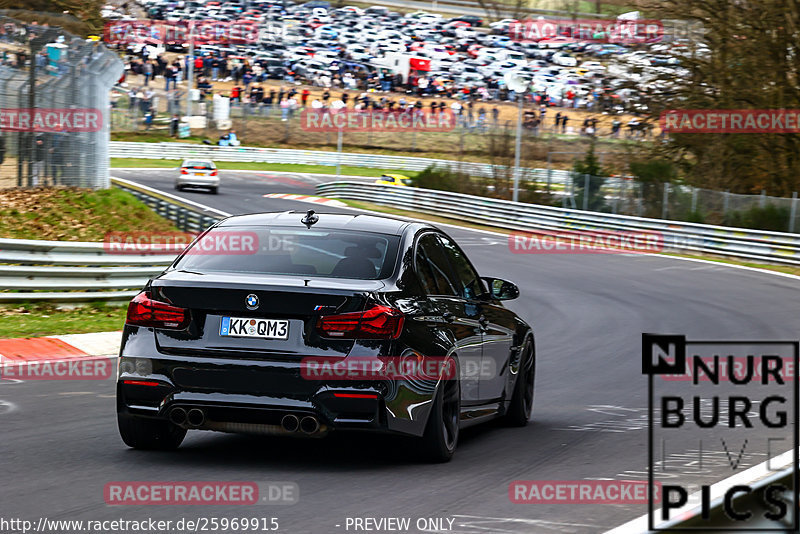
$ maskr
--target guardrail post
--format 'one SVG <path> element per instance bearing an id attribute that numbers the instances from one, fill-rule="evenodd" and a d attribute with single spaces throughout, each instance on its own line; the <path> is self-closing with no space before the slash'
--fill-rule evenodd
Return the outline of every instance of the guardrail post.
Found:
<path id="1" fill-rule="evenodd" d="M 692 193 L 691 210 L 693 214 L 697 212 L 698 188 L 694 187 L 692 189 Z"/>
<path id="2" fill-rule="evenodd" d="M 764 189 L 763 188 L 760 197 L 760 208 L 764 208 L 766 204 L 766 190 Z"/>
<path id="3" fill-rule="evenodd" d="M 178 228 L 182 231 L 187 231 L 188 227 L 187 226 L 187 210 L 184 208 L 180 208 L 177 215 L 177 224 Z"/>
<path id="4" fill-rule="evenodd" d="M 669 183 L 665 182 L 663 191 L 662 210 L 662 219 L 667 219 L 668 212 L 669 190 Z"/>
<path id="5" fill-rule="evenodd" d="M 339 127 L 337 137 L 337 151 L 336 174 L 337 180 L 341 179 L 340 178 L 341 172 L 342 147 L 343 139 L 343 129 Z"/>
<path id="6" fill-rule="evenodd" d="M 546 187 L 546 193 L 548 197 L 550 196 L 551 192 L 551 170 L 548 166 L 547 172 Z"/>
<path id="7" fill-rule="evenodd" d="M 638 185 L 638 193 L 639 199 L 637 213 L 638 211 L 638 216 L 641 217 L 643 212 L 644 205 L 643 190 L 643 183 L 640 182 Z"/>
<path id="8" fill-rule="evenodd" d="M 729 206 L 729 189 L 724 192 L 723 213 L 723 214 L 727 214 Z"/>
<path id="9" fill-rule="evenodd" d="M 591 178 L 589 174 L 585 174 L 584 177 L 583 205 L 583 210 L 588 212 L 589 200 L 589 194 L 590 182 Z"/>
<path id="10" fill-rule="evenodd" d="M 798 193 L 795 191 L 792 196 L 790 217 L 789 226 L 789 233 L 794 233 L 796 216 L 797 212 L 797 205 Z"/>

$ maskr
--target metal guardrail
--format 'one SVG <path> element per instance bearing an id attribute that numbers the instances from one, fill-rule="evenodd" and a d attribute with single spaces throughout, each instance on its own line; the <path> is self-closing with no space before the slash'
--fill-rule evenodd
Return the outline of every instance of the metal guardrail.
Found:
<path id="1" fill-rule="evenodd" d="M 722 255 L 739 259 L 800 266 L 800 235 L 743 229 L 601 213 L 514 202 L 441 191 L 350 182 L 332 182 L 316 186 L 320 196 L 365 201 L 419 212 L 449 216 L 457 219 L 520 231 L 553 230 L 635 232 L 648 231 L 661 233 L 665 250 Z"/>
<path id="2" fill-rule="evenodd" d="M 137 294 L 148 279 L 161 273 L 175 259 L 176 253 L 156 254 L 117 254 L 103 243 L 0 239 L 0 302 L 40 301 L 69 302 L 128 299 Z M 113 184 L 133 194 L 161 215 L 173 221 L 183 231 L 200 232 L 227 214 L 121 179 L 112 178 Z"/>
<path id="3" fill-rule="evenodd" d="M 149 278 L 162 272 L 174 259 L 175 255 L 138 255 L 109 253 L 103 243 L 68 242 L 33 240 L 0 239 L 0 302 L 12 302 L 42 300 L 65 302 L 126 299 L 134 296 Z"/>
<path id="4" fill-rule="evenodd" d="M 482 163 L 400 156 L 324 151 L 319 151 L 249 147 L 226 147 L 180 143 L 110 142 L 110 158 L 174 159 L 179 160 L 189 158 L 208 158 L 216 161 L 276 163 L 318 165 L 335 167 L 338 163 L 344 166 L 420 171 L 432 165 L 460 170 L 474 175 L 485 176 L 493 176 L 496 171 L 505 167 Z M 566 184 L 571 172 L 563 170 L 536 168 L 524 168 L 521 174 L 526 179 L 547 182 L 549 173 L 551 184 Z"/>
<path id="5" fill-rule="evenodd" d="M 179 229 L 183 231 L 199 233 L 222 218 L 229 214 L 193 202 L 170 195 L 149 187 L 116 177 L 111 177 L 112 185 L 130 193 L 150 207 L 159 215 L 174 222 Z"/>

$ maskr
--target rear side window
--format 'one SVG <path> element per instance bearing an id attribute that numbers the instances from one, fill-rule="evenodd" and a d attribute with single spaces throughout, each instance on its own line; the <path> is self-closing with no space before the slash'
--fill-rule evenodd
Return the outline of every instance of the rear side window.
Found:
<path id="1" fill-rule="evenodd" d="M 454 282 L 454 278 L 447 259 L 435 234 L 429 233 L 422 236 L 418 241 L 415 259 L 415 268 L 425 291 L 430 295 L 442 295 L 455 296 L 459 294 L 457 290 L 458 285 Z"/>
<path id="2" fill-rule="evenodd" d="M 457 279 L 457 287 L 458 295 L 468 299 L 475 299 L 486 292 L 485 286 L 475 270 L 470 263 L 466 256 L 454 242 L 448 238 L 440 235 L 439 238 L 444 248 L 445 253 L 454 269 Z"/>
<path id="3" fill-rule="evenodd" d="M 199 272 L 219 272 L 307 276 L 311 275 L 352 279 L 387 279 L 392 273 L 398 252 L 399 236 L 365 232 L 252 226 L 214 228 L 193 243 L 174 265 L 175 269 Z"/>

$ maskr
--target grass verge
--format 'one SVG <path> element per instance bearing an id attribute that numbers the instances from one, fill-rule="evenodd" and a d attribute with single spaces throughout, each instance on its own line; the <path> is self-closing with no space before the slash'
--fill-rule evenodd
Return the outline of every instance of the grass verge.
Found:
<path id="1" fill-rule="evenodd" d="M 110 331 L 120 330 L 124 324 L 126 312 L 126 307 L 105 305 L 101 303 L 96 303 L 72 309 L 60 309 L 52 304 L 25 304 L 0 307 L 0 338 L 39 337 L 53 335 Z"/>
<path id="2" fill-rule="evenodd" d="M 297 164 L 263 163 L 249 162 L 214 162 L 220 170 L 252 170 L 270 172 L 288 172 L 322 174 L 336 174 L 336 166 Z M 111 158 L 111 167 L 175 168 L 180 166 L 181 160 L 161 160 L 137 158 Z M 341 175 L 372 177 L 378 177 L 384 174 L 395 174 L 399 173 L 409 177 L 415 177 L 419 171 L 410 171 L 342 166 Z"/>
<path id="3" fill-rule="evenodd" d="M 0 237 L 16 239 L 37 239 L 67 241 L 101 241 L 109 231 L 129 232 L 172 232 L 178 230 L 171 222 L 158 215 L 131 194 L 115 188 L 95 191 L 87 189 L 69 188 L 42 188 L 38 189 L 13 189 L 0 191 Z"/>

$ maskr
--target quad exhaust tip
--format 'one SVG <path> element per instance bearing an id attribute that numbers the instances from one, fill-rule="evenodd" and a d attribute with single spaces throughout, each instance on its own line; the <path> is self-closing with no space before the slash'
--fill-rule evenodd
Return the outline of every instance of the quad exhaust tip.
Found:
<path id="1" fill-rule="evenodd" d="M 291 414 L 286 414 L 281 420 L 281 424 L 282 428 L 288 432 L 296 432 L 300 426 L 300 422 L 299 418 L 295 415 Z"/>
<path id="2" fill-rule="evenodd" d="M 186 416 L 186 420 L 190 426 L 195 427 L 199 427 L 203 425 L 205 421 L 205 415 L 203 411 L 195 408 L 188 411 Z"/>
<path id="3" fill-rule="evenodd" d="M 185 409 L 178 407 L 171 409 L 169 416 L 170 421 L 174 424 L 180 426 L 186 423 L 187 419 L 187 413 Z"/>
<path id="4" fill-rule="evenodd" d="M 310 416 L 305 416 L 300 422 L 300 427 L 302 431 L 306 434 L 314 434 L 320 429 L 320 425 L 318 420 L 314 417 Z"/>

